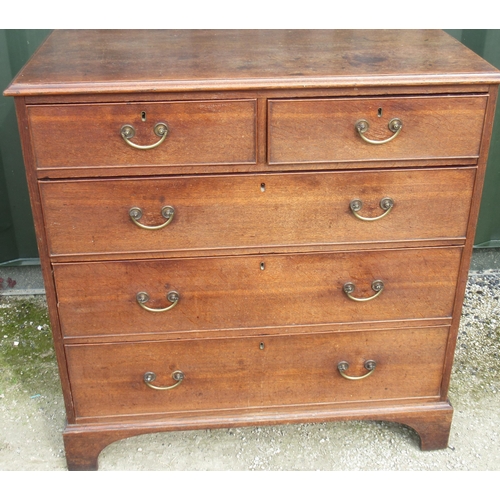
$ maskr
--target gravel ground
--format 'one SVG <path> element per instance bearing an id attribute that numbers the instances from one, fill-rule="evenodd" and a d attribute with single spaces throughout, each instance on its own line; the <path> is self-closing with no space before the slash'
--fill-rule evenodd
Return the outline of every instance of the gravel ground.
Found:
<path id="1" fill-rule="evenodd" d="M 221 471 L 225 470 L 240 471 L 258 470 L 283 471 L 500 471 L 500 388 L 498 347 L 500 340 L 500 272 L 471 272 L 467 288 L 449 397 L 455 409 L 448 449 L 422 453 L 419 448 L 419 438 L 413 430 L 400 425 L 382 422 L 345 422 L 177 432 L 143 435 L 116 442 L 105 448 L 98 459 L 101 471 Z M 63 403 L 52 346 L 44 296 L 16 297 L 0 297 L 0 471 L 53 471 L 66 469 L 62 437 L 65 416 Z"/>

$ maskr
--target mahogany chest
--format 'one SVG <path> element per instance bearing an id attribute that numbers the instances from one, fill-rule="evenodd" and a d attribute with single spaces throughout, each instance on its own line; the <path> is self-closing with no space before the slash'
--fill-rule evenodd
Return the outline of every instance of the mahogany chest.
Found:
<path id="1" fill-rule="evenodd" d="M 443 31 L 404 31 L 266 31 L 72 31 L 52 33 L 4 94 L 15 97 L 28 181 L 67 415 L 64 437 L 68 469 L 96 469 L 98 453 L 111 442 L 142 433 L 174 430 L 351 419 L 378 419 L 408 424 L 420 434 L 422 450 L 447 447 L 453 409 L 446 398 L 487 158 L 500 73 Z"/>

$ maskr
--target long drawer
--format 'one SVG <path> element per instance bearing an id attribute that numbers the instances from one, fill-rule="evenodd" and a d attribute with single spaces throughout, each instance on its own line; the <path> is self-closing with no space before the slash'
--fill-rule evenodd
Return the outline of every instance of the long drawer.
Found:
<path id="1" fill-rule="evenodd" d="M 29 106 L 28 113 L 37 169 L 65 167 L 177 165 L 254 163 L 256 158 L 256 101 L 252 100 L 222 101 L 186 101 L 153 103 Z M 149 146 L 157 143 L 164 137 L 155 133 L 155 126 L 163 123 L 168 131 L 161 144 L 150 150 L 137 149 L 126 143 L 121 133 L 124 126 L 133 127 L 135 135 L 127 139 L 132 143 L 141 146 Z"/>
<path id="2" fill-rule="evenodd" d="M 469 158 L 474 161 L 478 158 L 487 97 L 478 96 L 403 97 L 375 98 L 269 100 L 269 164 L 339 162 L 356 162 L 368 160 L 407 160 Z M 374 141 L 390 141 L 378 144 L 370 143 L 363 139 Z M 360 127 L 361 135 L 355 126 L 363 121 Z"/>
<path id="3" fill-rule="evenodd" d="M 224 329 L 243 329 L 356 322 L 451 317 L 462 247 L 399 250 L 227 257 L 57 264 L 53 265 L 62 331 L 65 337 L 120 335 L 143 333 L 172 332 L 212 331 Z M 353 299 L 373 298 L 362 303 Z"/>
<path id="4" fill-rule="evenodd" d="M 192 177 L 106 180 L 72 180 L 39 182 L 50 252 L 53 256 L 81 254 L 89 255 L 142 252 L 174 252 L 252 247 L 276 247 L 290 245 L 312 245 L 369 242 L 429 240 L 443 238 L 465 238 L 476 168 L 323 173 Z M 350 207 L 353 200 L 359 200 L 361 207 L 357 212 Z M 133 219 L 130 212 L 138 209 L 141 215 Z M 361 220 L 357 216 L 368 218 L 384 217 L 374 221 Z M 171 207 L 169 214 L 162 215 L 163 207 Z M 391 204 L 383 206 L 389 198 Z"/>
<path id="5" fill-rule="evenodd" d="M 105 417 L 200 410 L 350 402 L 421 398 L 438 398 L 448 335 L 448 328 L 420 328 L 421 329 L 333 334 L 253 337 L 186 341 L 113 343 L 96 345 L 67 345 L 66 349 L 76 417 Z M 360 377 L 372 371 L 366 378 L 355 380 L 344 379 L 338 368 L 343 361 L 349 365 L 343 373 L 350 377 Z M 145 374 L 149 384 L 160 388 L 178 385 L 167 390 L 159 390 L 149 387 L 144 381 Z M 369 360 L 376 364 L 366 365 Z"/>

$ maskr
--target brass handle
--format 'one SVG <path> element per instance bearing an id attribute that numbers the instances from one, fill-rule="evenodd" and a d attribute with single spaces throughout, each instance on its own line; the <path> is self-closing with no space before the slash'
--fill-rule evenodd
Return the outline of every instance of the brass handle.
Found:
<path id="1" fill-rule="evenodd" d="M 365 369 L 369 371 L 365 374 L 360 376 L 350 376 L 345 373 L 349 368 L 349 363 L 345 361 L 339 362 L 337 366 L 340 374 L 345 378 L 349 380 L 360 380 L 365 378 L 371 375 L 374 371 L 376 367 L 376 362 L 372 360 L 367 360 L 364 364 Z"/>
<path id="2" fill-rule="evenodd" d="M 348 282 L 344 284 L 343 289 L 346 294 L 351 300 L 359 302 L 364 302 L 372 300 L 379 296 L 382 292 L 384 288 L 384 284 L 382 280 L 374 280 L 371 287 L 376 293 L 376 294 L 370 297 L 364 298 L 358 298 L 351 295 L 355 291 L 355 286 L 352 282 Z"/>
<path id="3" fill-rule="evenodd" d="M 126 143 L 132 147 L 142 150 L 147 150 L 155 148 L 163 142 L 167 136 L 168 132 L 168 126 L 164 123 L 157 123 L 154 128 L 154 133 L 161 138 L 159 141 L 153 144 L 149 145 L 143 145 L 135 144 L 129 140 L 135 136 L 135 128 L 131 125 L 123 125 L 120 130 L 120 134 Z"/>
<path id="4" fill-rule="evenodd" d="M 144 304 L 149 300 L 149 295 L 145 292 L 137 292 L 136 297 L 137 303 L 144 309 L 151 312 L 164 312 L 169 310 L 173 308 L 178 302 L 180 298 L 178 292 L 174 291 L 170 291 L 167 295 L 167 300 L 173 304 L 164 308 L 157 309 L 155 308 L 150 308 Z"/>
<path id="5" fill-rule="evenodd" d="M 387 143 L 391 141 L 397 137 L 401 131 L 403 125 L 401 120 L 398 118 L 394 118 L 389 121 L 388 126 L 389 130 L 394 134 L 387 139 L 381 140 L 375 140 L 367 138 L 364 134 L 368 131 L 369 127 L 368 121 L 364 119 L 358 120 L 355 124 L 355 128 L 358 132 L 361 138 L 368 143 L 378 145 Z"/>
<path id="6" fill-rule="evenodd" d="M 129 215 L 131 219 L 138 227 L 149 230 L 157 230 L 162 228 L 168 225 L 173 219 L 175 213 L 175 209 L 171 206 L 164 206 L 161 211 L 162 216 L 167 220 L 163 223 L 155 226 L 148 226 L 143 224 L 139 222 L 143 214 L 141 208 L 137 207 L 132 207 L 129 211 Z"/>
<path id="7" fill-rule="evenodd" d="M 375 221 L 380 219 L 388 215 L 392 209 L 394 205 L 394 201 L 389 197 L 385 197 L 381 199 L 379 206 L 385 212 L 380 215 L 376 217 L 370 218 L 359 215 L 358 213 L 361 209 L 363 204 L 360 199 L 355 199 L 350 202 L 350 208 L 353 214 L 359 219 L 365 221 Z"/>
<path id="8" fill-rule="evenodd" d="M 151 384 L 156 378 L 156 374 L 153 372 L 146 372 L 143 377 L 144 383 L 149 387 L 156 390 L 169 390 L 175 388 L 181 384 L 185 377 L 183 372 L 179 370 L 175 370 L 171 375 L 173 379 L 176 383 L 170 386 L 162 386 L 162 387 Z"/>

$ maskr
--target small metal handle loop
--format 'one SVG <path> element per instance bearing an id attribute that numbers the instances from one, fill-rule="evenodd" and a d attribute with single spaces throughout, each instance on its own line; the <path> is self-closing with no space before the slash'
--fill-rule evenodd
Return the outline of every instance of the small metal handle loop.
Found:
<path id="1" fill-rule="evenodd" d="M 364 134 L 368 131 L 369 127 L 368 121 L 364 119 L 358 120 L 355 124 L 355 128 L 359 134 L 362 139 L 368 143 L 378 145 L 387 143 L 391 141 L 397 137 L 401 131 L 403 125 L 401 120 L 398 118 L 394 118 L 389 121 L 388 126 L 389 130 L 394 133 L 392 136 L 386 139 L 382 140 L 375 140 L 367 138 Z"/>
<path id="2" fill-rule="evenodd" d="M 349 363 L 345 361 L 338 362 L 337 368 L 341 376 L 349 380 L 360 380 L 366 378 L 371 375 L 374 371 L 376 367 L 376 362 L 373 360 L 367 360 L 364 364 L 365 369 L 369 371 L 361 376 L 350 376 L 345 373 L 349 368 Z"/>
<path id="3" fill-rule="evenodd" d="M 150 308 L 144 304 L 149 300 L 149 295 L 145 292 L 138 292 L 136 295 L 136 300 L 139 305 L 144 309 L 151 312 L 164 312 L 169 310 L 173 308 L 178 302 L 180 298 L 178 292 L 174 291 L 170 291 L 167 295 L 167 300 L 173 304 L 165 308 L 155 309 L 157 308 Z"/>
<path id="4" fill-rule="evenodd" d="M 147 150 L 155 148 L 159 146 L 166 138 L 168 134 L 168 126 L 164 123 L 157 123 L 154 128 L 154 134 L 161 138 L 159 141 L 153 144 L 149 145 L 143 145 L 135 144 L 129 140 L 135 136 L 135 128 L 131 125 L 126 124 L 122 126 L 120 130 L 120 134 L 126 143 L 132 147 L 142 150 Z"/>
<path id="5" fill-rule="evenodd" d="M 374 299 L 379 296 L 382 292 L 384 288 L 384 284 L 382 280 L 376 280 L 372 282 L 371 288 L 376 292 L 373 296 L 365 298 L 358 298 L 351 295 L 355 290 L 355 286 L 352 282 L 348 282 L 344 284 L 343 289 L 346 294 L 351 300 L 359 302 L 366 302 Z"/>
<path id="6" fill-rule="evenodd" d="M 366 221 L 375 221 L 380 219 L 388 215 L 394 206 L 394 202 L 390 197 L 385 197 L 381 199 L 379 206 L 383 211 L 384 209 L 384 213 L 376 217 L 370 218 L 359 215 L 358 213 L 361 209 L 364 203 L 359 199 L 355 199 L 350 202 L 350 208 L 354 216 L 361 220 Z"/>
<path id="7" fill-rule="evenodd" d="M 181 384 L 185 377 L 184 373 L 180 370 L 176 370 L 171 374 L 172 378 L 176 383 L 170 386 L 162 386 L 162 387 L 151 384 L 156 378 L 156 374 L 153 372 L 146 372 L 143 377 L 144 383 L 149 387 L 156 390 L 169 390 L 175 388 Z"/>
<path id="8" fill-rule="evenodd" d="M 149 230 L 156 230 L 161 229 L 165 227 L 172 222 L 175 213 L 175 209 L 171 206 L 163 206 L 161 212 L 162 216 L 167 220 L 163 223 L 155 226 L 148 226 L 143 224 L 139 222 L 143 214 L 142 210 L 138 207 L 133 207 L 129 209 L 129 215 L 131 219 L 138 227 Z"/>

